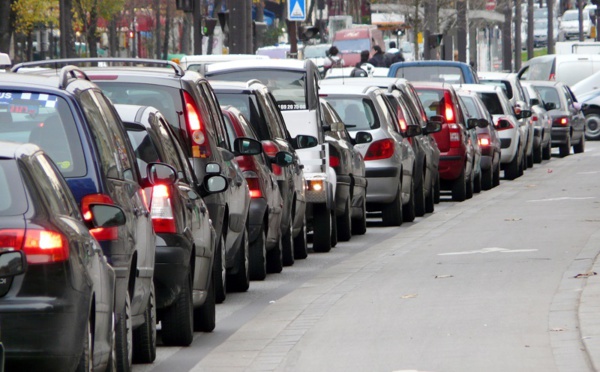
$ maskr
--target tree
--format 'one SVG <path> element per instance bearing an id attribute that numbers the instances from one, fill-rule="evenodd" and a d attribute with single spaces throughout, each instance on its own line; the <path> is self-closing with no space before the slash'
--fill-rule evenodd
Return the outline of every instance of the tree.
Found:
<path id="1" fill-rule="evenodd" d="M 14 31 L 14 26 L 15 14 L 13 10 L 12 11 L 12 6 L 15 0 L 11 0 L 7 1 L 0 1 L 0 19 L 9 21 L 0 22 L 0 52 L 5 53 L 9 53 L 10 43 L 11 37 Z"/>
<path id="2" fill-rule="evenodd" d="M 90 57 L 98 57 L 97 44 L 98 39 L 97 28 L 98 18 L 101 17 L 108 21 L 109 21 L 122 10 L 125 4 L 125 0 L 74 0 L 75 9 L 78 20 L 82 27 L 88 47 Z"/>
<path id="3" fill-rule="evenodd" d="M 43 28 L 48 22 L 59 23 L 53 10 L 58 8 L 58 3 L 56 0 L 52 1 L 42 0 L 17 0 L 12 3 L 11 8 L 14 13 L 15 19 L 19 21 L 15 23 L 15 32 L 23 34 L 27 36 L 27 59 L 31 60 L 33 55 L 33 39 L 32 34 L 35 28 L 39 27 Z M 44 50 L 43 45 L 43 40 L 38 40 L 38 47 L 40 51 Z"/>

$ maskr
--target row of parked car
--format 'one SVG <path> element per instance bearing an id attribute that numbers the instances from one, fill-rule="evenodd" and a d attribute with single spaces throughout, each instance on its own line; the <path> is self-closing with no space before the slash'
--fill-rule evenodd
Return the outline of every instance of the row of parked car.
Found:
<path id="1" fill-rule="evenodd" d="M 551 116 L 568 103 L 568 86 L 532 84 L 531 93 L 520 88 L 522 95 L 539 93 L 539 97 L 520 101 L 510 79 L 488 79 L 489 85 L 413 81 L 398 77 L 319 80 L 318 68 L 310 61 L 258 60 L 207 65 L 202 76 L 168 61 L 105 58 L 40 61 L 13 66 L 12 72 L 0 76 L 0 193 L 9 196 L 0 202 L 0 327 L 9 369 L 80 370 L 130 370 L 132 363 L 151 363 L 156 357 L 157 323 L 164 345 L 188 346 L 195 331 L 211 332 L 215 327 L 216 304 L 225 301 L 228 292 L 248 290 L 251 280 L 260 280 L 308 256 L 310 237 L 314 252 L 327 252 L 341 241 L 367 232 L 367 213 L 380 216 L 385 226 L 396 226 L 434 211 L 444 189 L 450 191 L 453 200 L 461 201 L 499 184 L 501 167 L 509 180 L 518 177 L 526 167 L 549 156 L 551 145 L 583 152 L 584 136 L 577 137 L 573 117 Z"/>

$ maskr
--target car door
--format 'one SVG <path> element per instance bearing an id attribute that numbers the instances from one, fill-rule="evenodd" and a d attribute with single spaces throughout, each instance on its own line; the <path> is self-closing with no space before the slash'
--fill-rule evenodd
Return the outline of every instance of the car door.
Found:
<path id="1" fill-rule="evenodd" d="M 562 85 L 562 93 L 565 98 L 567 103 L 567 107 L 571 115 L 571 126 L 575 132 L 579 132 L 578 136 L 584 132 L 585 122 L 585 117 L 582 109 L 575 107 L 576 100 L 575 96 L 567 85 Z"/>

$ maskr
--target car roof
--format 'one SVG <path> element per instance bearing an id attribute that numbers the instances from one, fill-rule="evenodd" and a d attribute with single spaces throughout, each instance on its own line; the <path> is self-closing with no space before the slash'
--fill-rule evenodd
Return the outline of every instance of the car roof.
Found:
<path id="1" fill-rule="evenodd" d="M 539 80 L 541 81 L 529 81 L 529 84 L 530 82 L 532 86 L 539 86 L 552 87 L 556 87 L 561 85 L 565 85 L 562 82 L 558 81 L 543 81 Z"/>
<path id="2" fill-rule="evenodd" d="M 257 80 L 251 80 L 247 82 L 230 81 L 210 80 L 210 84 L 213 89 L 216 90 L 241 91 L 248 90 L 252 90 L 259 87 L 264 87 L 266 86 Z"/>
<path id="3" fill-rule="evenodd" d="M 466 63 L 458 61 L 434 60 L 422 60 L 418 61 L 413 61 L 397 62 L 391 65 L 390 67 L 396 66 L 400 67 L 427 66 L 469 66 Z"/>
<path id="4" fill-rule="evenodd" d="M 58 90 L 58 77 L 52 69 L 53 75 L 47 75 L 27 74 L 7 73 L 0 75 L 0 85 L 8 85 L 22 87 L 23 89 L 27 89 L 31 87 L 35 87 L 39 89 L 51 89 Z"/>
<path id="5" fill-rule="evenodd" d="M 387 88 L 399 79 L 395 77 L 349 77 L 346 79 L 325 79 L 320 81 L 319 85 L 322 86 L 342 85 L 349 86 L 347 85 L 358 86 L 372 86 L 383 87 Z"/>
<path id="6" fill-rule="evenodd" d="M 327 85 L 321 86 L 319 90 L 319 94 L 344 95 L 367 95 L 372 92 L 376 90 L 382 90 L 381 88 L 374 86 L 359 86 L 336 85 L 330 84 L 332 85 Z"/>
<path id="7" fill-rule="evenodd" d="M 150 106 L 137 105 L 121 104 L 115 104 L 114 106 L 121 119 L 125 123 L 135 123 L 140 124 L 147 128 L 151 127 L 150 126 L 147 120 L 142 120 L 142 118 L 147 116 L 151 113 L 160 112 L 157 108 Z"/>
<path id="8" fill-rule="evenodd" d="M 282 59 L 263 59 L 259 60 L 250 60 L 234 61 L 210 64 L 206 68 L 206 75 L 221 71 L 250 69 L 254 68 L 263 69 L 273 69 L 292 70 L 305 71 L 307 63 L 313 63 L 312 61 L 306 60 Z"/>
<path id="9" fill-rule="evenodd" d="M 448 83 L 440 82 L 414 81 L 416 82 L 412 82 L 412 84 L 416 89 L 421 88 L 427 88 L 443 90 L 454 90 L 454 86 L 453 85 Z"/>
<path id="10" fill-rule="evenodd" d="M 455 85 L 456 90 L 459 91 L 482 92 L 485 93 L 493 93 L 502 88 L 498 86 L 493 85 L 475 84 L 463 84 L 461 85 Z"/>
<path id="11" fill-rule="evenodd" d="M 180 63 L 208 62 L 213 62 L 234 61 L 238 60 L 261 59 L 269 59 L 268 56 L 252 54 L 214 54 L 212 55 L 191 55 L 185 56 L 180 59 Z"/>
<path id="12" fill-rule="evenodd" d="M 480 72 L 479 71 L 478 76 L 480 80 L 509 80 L 516 77 L 516 73 L 500 72 Z"/>

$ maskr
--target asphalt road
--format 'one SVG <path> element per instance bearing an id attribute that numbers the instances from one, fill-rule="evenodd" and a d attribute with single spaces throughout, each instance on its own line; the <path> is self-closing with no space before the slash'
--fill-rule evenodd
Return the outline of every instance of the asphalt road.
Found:
<path id="1" fill-rule="evenodd" d="M 582 291 L 590 278 L 586 278 L 600 249 L 600 198 L 596 185 L 600 183 L 600 143 L 587 142 L 586 153 L 561 159 L 556 157 L 535 166 L 515 181 L 502 181 L 500 186 L 461 203 L 443 200 L 433 213 L 397 228 L 381 227 L 372 219 L 366 235 L 353 238 L 324 254 L 311 253 L 308 258 L 261 282 L 252 282 L 248 293 L 229 294 L 224 304 L 217 305 L 217 328 L 210 334 L 197 333 L 189 348 L 159 347 L 157 359 L 153 365 L 135 365 L 134 371 L 385 371 L 594 371 L 594 351 L 586 349 L 586 343 L 600 338 L 600 326 L 596 323 L 584 330 L 580 325 Z M 590 307 L 600 308 L 600 295 L 584 297 Z"/>

